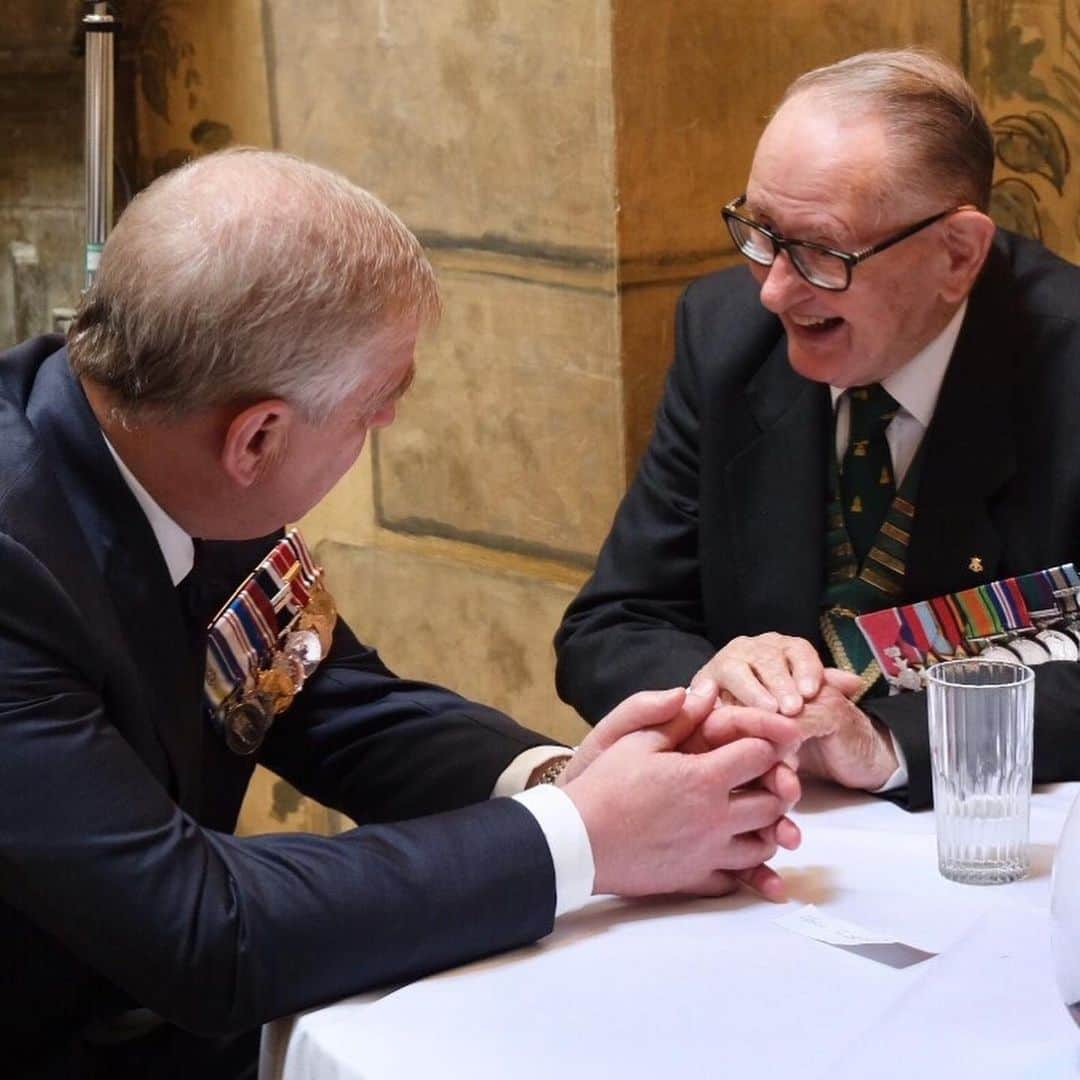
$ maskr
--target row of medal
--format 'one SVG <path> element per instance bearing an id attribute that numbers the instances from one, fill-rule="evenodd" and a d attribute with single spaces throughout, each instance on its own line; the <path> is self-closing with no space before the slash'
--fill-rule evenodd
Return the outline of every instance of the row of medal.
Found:
<path id="1" fill-rule="evenodd" d="M 260 747 L 276 717 L 286 710 L 330 649 L 337 614 L 333 600 L 325 585 L 323 569 L 315 564 L 299 530 L 292 530 L 280 541 L 232 595 L 208 627 L 204 704 L 215 726 L 219 728 L 229 749 L 238 754 L 251 754 Z"/>
<path id="2" fill-rule="evenodd" d="M 1062 660 L 1075 661 L 1080 660 L 1080 622 L 1057 628 L 1046 628 L 1030 634 L 1020 635 L 1001 641 L 993 641 L 979 651 L 981 658 L 1011 662 L 1019 661 L 1028 666 L 1035 666 L 1051 660 Z"/>

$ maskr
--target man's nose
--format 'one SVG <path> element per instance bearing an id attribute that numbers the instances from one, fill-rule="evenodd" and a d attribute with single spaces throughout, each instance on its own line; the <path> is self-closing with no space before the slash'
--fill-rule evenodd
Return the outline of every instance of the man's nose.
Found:
<path id="1" fill-rule="evenodd" d="M 813 294 L 813 288 L 795 269 L 787 252 L 779 251 L 761 284 L 760 300 L 764 307 L 776 314 L 781 314 L 795 304 Z"/>

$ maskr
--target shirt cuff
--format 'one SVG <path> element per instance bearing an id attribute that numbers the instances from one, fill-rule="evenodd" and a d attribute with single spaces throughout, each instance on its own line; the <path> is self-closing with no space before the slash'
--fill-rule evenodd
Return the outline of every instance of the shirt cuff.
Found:
<path id="1" fill-rule="evenodd" d="M 873 790 L 871 794 L 882 794 L 907 785 L 909 777 L 906 758 L 891 729 L 888 733 L 898 764 L 896 769 L 881 787 Z"/>
<path id="2" fill-rule="evenodd" d="M 491 794 L 491 798 L 511 796 L 524 791 L 530 777 L 537 767 L 554 758 L 568 756 L 573 753 L 568 747 L 556 745 L 533 747 L 514 758 L 498 778 Z"/>
<path id="3" fill-rule="evenodd" d="M 573 801 L 560 789 L 550 784 L 542 784 L 512 796 L 533 814 L 547 841 L 553 862 L 556 894 L 555 917 L 581 908 L 592 895 L 595 875 L 595 867 L 589 838 L 582 819 Z"/>

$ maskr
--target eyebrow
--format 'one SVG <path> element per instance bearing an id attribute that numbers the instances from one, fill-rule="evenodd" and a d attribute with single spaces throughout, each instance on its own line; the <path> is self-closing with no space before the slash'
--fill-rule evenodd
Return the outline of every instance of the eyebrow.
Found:
<path id="1" fill-rule="evenodd" d="M 841 239 L 835 232 L 821 227 L 815 229 L 799 230 L 795 235 L 779 229 L 768 209 L 758 204 L 754 204 L 748 199 L 743 209 L 747 211 L 750 217 L 776 232 L 786 240 L 810 242 L 824 246 L 838 249 L 847 239 Z"/>
<path id="2" fill-rule="evenodd" d="M 392 402 L 399 400 L 410 388 L 416 376 L 416 365 L 411 363 L 409 368 L 396 384 L 374 396 L 369 404 L 363 411 L 363 416 L 368 416 L 372 413 L 377 412 Z"/>

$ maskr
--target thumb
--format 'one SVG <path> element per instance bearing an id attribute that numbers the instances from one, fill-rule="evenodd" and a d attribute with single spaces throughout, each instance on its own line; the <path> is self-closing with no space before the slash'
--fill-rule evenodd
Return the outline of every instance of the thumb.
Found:
<path id="1" fill-rule="evenodd" d="M 671 720 L 677 716 L 686 698 L 685 688 L 677 687 L 662 691 L 641 691 L 624 700 L 602 719 L 596 729 L 597 734 L 602 734 L 609 745 L 626 735 L 643 728 L 650 728 Z"/>
<path id="2" fill-rule="evenodd" d="M 663 725 L 653 728 L 648 734 L 655 750 L 660 751 L 671 751 L 680 748 L 694 733 L 699 731 L 707 717 L 711 714 L 717 698 L 717 687 L 714 681 L 698 677 L 686 693 L 680 711 Z"/>
<path id="3" fill-rule="evenodd" d="M 848 698 L 853 697 L 862 686 L 862 680 L 857 674 L 834 668 L 826 668 L 824 674 L 825 683 L 844 694 Z"/>

